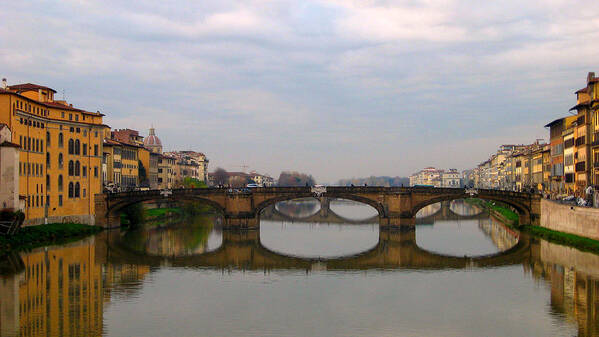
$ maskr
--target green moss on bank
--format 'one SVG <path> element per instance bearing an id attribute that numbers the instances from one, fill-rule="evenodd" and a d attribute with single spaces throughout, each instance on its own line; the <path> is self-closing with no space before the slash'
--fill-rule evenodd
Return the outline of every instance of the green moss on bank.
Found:
<path id="1" fill-rule="evenodd" d="M 553 243 L 570 246 L 580 250 L 599 254 L 599 241 L 573 234 L 552 230 L 541 226 L 523 225 L 518 225 L 519 215 L 508 207 L 493 202 L 477 199 L 468 199 L 467 202 L 489 209 L 493 213 L 497 214 L 509 222 L 503 222 L 508 226 L 536 237 L 541 238 Z"/>
<path id="2" fill-rule="evenodd" d="M 518 229 L 529 234 L 542 238 L 550 242 L 574 247 L 580 250 L 599 254 L 599 241 L 592 239 L 572 234 L 556 231 L 542 227 L 526 225 L 527 226 L 520 226 Z"/>
<path id="3" fill-rule="evenodd" d="M 26 250 L 47 245 L 67 242 L 87 236 L 101 231 L 102 227 L 73 223 L 55 223 L 52 224 L 24 227 L 16 234 L 12 236 L 0 236 L 0 256 L 5 255 L 12 251 Z"/>
<path id="4" fill-rule="evenodd" d="M 152 220 L 168 216 L 175 215 L 182 215 L 182 212 L 181 208 L 155 208 L 153 209 L 146 209 L 145 212 L 145 218 L 149 220 Z"/>

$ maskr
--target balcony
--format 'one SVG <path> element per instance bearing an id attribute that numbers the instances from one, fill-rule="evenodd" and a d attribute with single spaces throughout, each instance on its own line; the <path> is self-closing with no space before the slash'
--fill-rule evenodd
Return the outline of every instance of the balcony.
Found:
<path id="1" fill-rule="evenodd" d="M 586 166 L 584 161 L 582 162 L 576 163 L 575 167 L 575 171 L 578 172 L 584 172 L 586 170 Z"/>

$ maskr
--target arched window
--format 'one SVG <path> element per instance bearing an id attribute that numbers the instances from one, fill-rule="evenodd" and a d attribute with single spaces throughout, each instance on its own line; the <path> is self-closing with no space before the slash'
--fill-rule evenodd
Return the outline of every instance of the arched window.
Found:
<path id="1" fill-rule="evenodd" d="M 74 186 L 72 182 L 69 182 L 68 189 L 68 196 L 69 198 L 73 198 L 74 196 Z"/>
<path id="2" fill-rule="evenodd" d="M 75 194 L 75 198 L 79 198 L 80 196 L 80 184 L 78 181 L 75 185 L 75 192 L 74 190 Z"/>
<path id="3" fill-rule="evenodd" d="M 59 153 L 58 160 L 58 165 L 61 170 L 63 167 L 63 154 L 61 153 Z"/>
<path id="4" fill-rule="evenodd" d="M 63 188 L 63 177 L 64 176 L 60 175 L 58 177 L 58 191 L 61 192 L 62 192 Z"/>
<path id="5" fill-rule="evenodd" d="M 61 131 L 58 136 L 58 146 L 62 148 L 63 146 L 64 139 L 63 138 L 63 134 Z"/>
<path id="6" fill-rule="evenodd" d="M 47 168 L 51 168 L 51 161 L 50 154 L 48 151 L 46 154 L 46 166 Z"/>
<path id="7" fill-rule="evenodd" d="M 74 163 L 71 159 L 68 164 L 68 174 L 69 176 L 73 176 L 74 174 Z"/>
<path id="8" fill-rule="evenodd" d="M 74 143 L 73 139 L 69 139 L 68 144 L 68 154 L 74 154 Z"/>
<path id="9" fill-rule="evenodd" d="M 77 138 L 77 140 L 75 140 L 75 149 L 74 153 L 77 155 L 81 154 L 80 153 L 80 142 Z"/>
<path id="10" fill-rule="evenodd" d="M 46 175 L 46 191 L 50 191 L 50 176 L 48 175 Z"/>
<path id="11" fill-rule="evenodd" d="M 80 163 L 81 162 L 77 161 L 75 163 L 75 174 L 73 175 L 77 176 L 80 176 Z"/>

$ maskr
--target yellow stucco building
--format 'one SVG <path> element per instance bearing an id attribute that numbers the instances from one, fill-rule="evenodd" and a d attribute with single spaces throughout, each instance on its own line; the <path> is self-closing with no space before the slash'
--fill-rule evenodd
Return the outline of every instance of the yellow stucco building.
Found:
<path id="1" fill-rule="evenodd" d="M 9 86 L 4 83 L 0 91 L 0 123 L 6 124 L 12 132 L 12 141 L 21 146 L 19 156 L 19 193 L 24 205 L 23 211 L 26 217 L 25 225 L 43 223 L 45 218 L 50 222 L 58 222 L 69 221 L 87 223 L 93 222 L 94 206 L 94 194 L 101 192 L 102 141 L 105 130 L 109 127 L 103 124 L 103 114 L 75 108 L 66 102 L 54 99 L 55 90 L 44 86 L 29 83 Z"/>

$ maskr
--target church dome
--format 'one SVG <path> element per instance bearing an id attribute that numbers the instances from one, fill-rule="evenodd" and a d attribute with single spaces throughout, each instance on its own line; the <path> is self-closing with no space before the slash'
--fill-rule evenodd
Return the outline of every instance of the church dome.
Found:
<path id="1" fill-rule="evenodd" d="M 161 141 L 155 134 L 155 130 L 154 128 L 150 128 L 149 134 L 144 140 L 144 146 L 149 147 L 162 146 Z"/>

